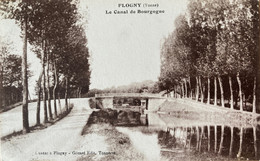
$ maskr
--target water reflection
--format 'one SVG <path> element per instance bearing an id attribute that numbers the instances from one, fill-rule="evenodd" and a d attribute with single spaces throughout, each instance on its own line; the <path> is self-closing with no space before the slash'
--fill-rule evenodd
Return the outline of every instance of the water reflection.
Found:
<path id="1" fill-rule="evenodd" d="M 224 121 L 223 117 L 215 121 L 216 117 L 213 115 L 209 116 L 197 114 L 196 116 L 188 117 L 186 113 L 183 118 L 179 113 L 174 115 L 170 114 L 163 114 L 149 113 L 141 117 L 143 125 L 148 125 L 147 127 L 135 128 L 139 130 L 145 134 L 149 131 L 158 135 L 158 142 L 161 147 L 161 152 L 166 152 L 176 153 L 176 150 L 180 151 L 184 154 L 189 151 L 200 153 L 209 153 L 214 154 L 218 156 L 236 158 L 255 159 L 259 160 L 260 138 L 260 126 L 256 123 L 256 120 L 250 120 L 247 122 L 243 122 L 246 119 Z M 249 122 L 254 124 L 247 123 Z M 214 119 L 210 118 L 213 117 Z M 143 129 L 148 128 L 145 130 Z"/>

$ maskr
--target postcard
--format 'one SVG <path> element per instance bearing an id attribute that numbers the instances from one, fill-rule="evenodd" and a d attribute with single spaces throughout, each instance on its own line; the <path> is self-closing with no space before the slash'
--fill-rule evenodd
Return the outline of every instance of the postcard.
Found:
<path id="1" fill-rule="evenodd" d="M 0 151 L 0 161 L 71 161 L 114 160 L 118 161 L 131 160 L 135 161 L 204 160 L 260 160 L 260 126 L 259 21 L 259 0 L 124 0 L 46 0 L 0 0 L 0 134 L 1 138 Z"/>

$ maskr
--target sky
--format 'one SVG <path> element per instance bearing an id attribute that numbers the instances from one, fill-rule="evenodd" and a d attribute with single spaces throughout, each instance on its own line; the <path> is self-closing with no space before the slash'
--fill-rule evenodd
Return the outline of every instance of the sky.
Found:
<path id="1" fill-rule="evenodd" d="M 10 54 L 14 54 L 22 56 L 23 45 L 22 41 L 21 32 L 19 25 L 14 22 L 16 21 L 12 20 L 0 19 L 0 43 L 3 42 L 8 42 L 10 47 Z M 28 50 L 27 57 L 29 66 L 29 70 L 30 70 L 32 74 L 32 78 L 31 76 L 28 81 L 29 87 L 29 100 L 30 98 L 32 99 L 36 97 L 35 93 L 36 79 L 37 81 L 41 70 L 40 60 L 36 57 L 36 54 L 35 54 L 30 50 L 31 48 L 30 44 L 28 44 L 28 47 L 27 52 Z"/>
<path id="2" fill-rule="evenodd" d="M 174 30 L 174 21 L 176 17 L 185 12 L 187 4 L 187 0 L 143 0 L 139 1 L 129 0 L 112 0 L 108 1 L 104 0 L 80 0 L 80 12 L 83 18 L 82 23 L 84 23 L 86 27 L 86 33 L 88 41 L 87 45 L 90 51 L 91 75 L 91 82 L 90 89 L 97 88 L 102 89 L 114 86 L 126 85 L 135 82 L 140 82 L 146 80 L 157 80 L 160 73 L 160 48 L 165 37 Z M 0 38 L 11 42 L 13 47 L 12 52 L 22 56 L 22 40 L 20 36 L 20 27 L 12 20 L 0 20 Z M 38 79 L 40 68 L 41 68 L 39 59 L 30 50 L 30 46 L 28 46 L 28 61 L 33 75 L 29 80 L 29 87 L 30 95 L 32 98 L 36 95 L 34 89 L 36 80 Z M 105 14 L 106 10 L 114 12 L 114 10 L 139 10 L 164 10 L 164 13 L 158 14 Z M 141 3 L 142 7 L 127 7 L 129 8 L 118 7 L 118 4 L 131 4 L 133 3 Z M 143 8 L 143 4 L 158 4 L 158 7 Z"/>
<path id="3" fill-rule="evenodd" d="M 138 82 L 146 80 L 157 80 L 160 73 L 160 50 L 163 40 L 168 34 L 174 30 L 174 19 L 180 14 L 185 12 L 187 1 L 185 0 L 144 0 L 140 1 L 128 0 L 113 0 L 109 1 L 101 0 L 89 1 L 82 2 L 80 7 L 87 9 L 87 30 L 88 45 L 92 59 L 92 63 L 91 88 L 98 88 L 100 89 L 108 87 L 130 84 L 132 82 Z M 166 12 L 162 14 L 105 14 L 106 11 L 123 10 L 131 10 L 131 9 L 135 10 L 139 9 L 144 10 L 163 10 Z M 118 7 L 118 4 L 131 4 L 129 3 L 154 4 L 158 4 L 159 7 L 141 8 L 126 8 Z"/>

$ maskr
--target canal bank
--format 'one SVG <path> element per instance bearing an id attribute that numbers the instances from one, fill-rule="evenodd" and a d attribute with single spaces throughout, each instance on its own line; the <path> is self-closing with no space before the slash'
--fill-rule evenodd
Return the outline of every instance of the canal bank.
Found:
<path id="1" fill-rule="evenodd" d="M 186 113 L 193 113 L 193 115 L 202 115 L 209 116 L 209 118 L 220 121 L 222 120 L 222 123 L 231 122 L 238 124 L 235 122 L 240 122 L 242 121 L 244 125 L 245 122 L 250 125 L 255 125 L 260 124 L 260 114 L 246 111 L 242 111 L 214 105 L 202 103 L 197 101 L 186 98 L 179 99 L 173 98 L 175 99 L 169 98 L 163 103 L 159 106 L 159 111 L 158 109 L 157 113 L 162 114 L 172 114 L 181 113 L 179 114 Z M 199 117 L 196 118 L 200 119 Z"/>

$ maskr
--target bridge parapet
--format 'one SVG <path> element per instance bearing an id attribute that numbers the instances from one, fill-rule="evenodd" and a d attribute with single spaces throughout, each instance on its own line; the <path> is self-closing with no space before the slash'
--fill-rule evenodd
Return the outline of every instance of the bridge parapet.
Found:
<path id="1" fill-rule="evenodd" d="M 158 94 L 144 93 L 103 93 L 101 94 L 95 94 L 95 97 L 134 97 L 149 98 L 165 98 L 160 95 L 162 94 Z"/>
<path id="2" fill-rule="evenodd" d="M 159 105 L 160 105 L 168 98 L 164 97 L 163 97 L 159 94 L 141 93 L 104 93 L 102 94 L 95 94 L 95 99 L 98 101 L 101 108 L 113 108 L 113 102 L 114 98 L 140 98 L 142 102 L 143 100 L 143 105 L 141 106 L 145 106 L 146 110 L 152 111 L 156 111 L 159 109 Z"/>

